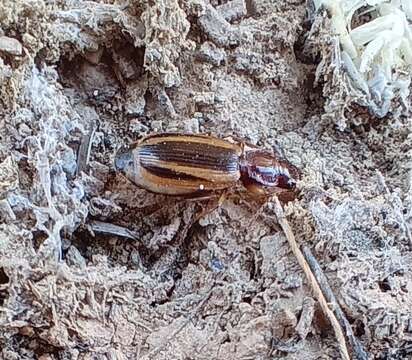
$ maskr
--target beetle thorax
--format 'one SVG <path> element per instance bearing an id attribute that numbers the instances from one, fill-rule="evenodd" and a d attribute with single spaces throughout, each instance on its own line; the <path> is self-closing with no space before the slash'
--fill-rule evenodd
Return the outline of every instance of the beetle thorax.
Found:
<path id="1" fill-rule="evenodd" d="M 251 149 L 244 152 L 240 164 L 241 180 L 244 186 L 249 189 L 253 188 L 255 192 L 270 192 L 275 189 L 292 189 L 295 185 L 295 181 L 292 179 L 288 169 L 285 165 L 274 156 L 274 154 L 268 151 L 256 149 Z"/>

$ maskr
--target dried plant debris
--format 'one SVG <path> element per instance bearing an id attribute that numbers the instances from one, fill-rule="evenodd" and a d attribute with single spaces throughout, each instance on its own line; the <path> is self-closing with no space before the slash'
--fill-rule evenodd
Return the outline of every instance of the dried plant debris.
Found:
<path id="1" fill-rule="evenodd" d="M 407 358 L 411 352 L 411 269 L 412 175 L 410 121 L 405 118 L 339 134 L 323 117 L 333 116 L 341 128 L 358 122 L 352 103 L 365 106 L 375 115 L 398 114 L 411 104 L 407 94 L 409 33 L 410 9 L 408 1 L 319 2 L 304 50 L 321 49 L 322 63 L 301 63 L 297 57 L 300 39 L 307 28 L 304 2 L 293 0 L 238 0 L 84 1 L 4 0 L 0 2 L 0 359 L 198 359 L 339 358 L 336 338 L 284 236 L 268 206 L 236 194 L 195 224 L 196 217 L 208 203 L 157 196 L 138 189 L 114 172 L 113 157 L 119 147 L 155 131 L 185 131 L 246 138 L 250 142 L 266 148 L 279 147 L 302 172 L 299 198 L 283 208 L 298 243 L 311 248 L 354 335 L 372 358 Z M 311 87 L 316 64 L 326 99 L 326 108 L 321 110 L 321 99 Z M 343 10 L 347 38 L 334 33 L 336 8 Z"/>
<path id="2" fill-rule="evenodd" d="M 326 15 L 322 10 L 326 9 L 331 22 L 324 22 L 327 29 L 321 36 L 317 35 L 319 30 L 316 19 L 311 33 L 317 40 L 321 49 L 322 60 L 318 68 L 318 77 L 326 78 L 324 93 L 326 99 L 326 111 L 334 116 L 340 128 L 344 129 L 346 125 L 344 110 L 354 103 L 367 108 L 372 115 L 381 118 L 390 114 L 395 118 L 406 113 L 409 109 L 408 97 L 411 80 L 412 58 L 412 34 L 410 2 L 406 0 L 392 1 L 387 0 L 369 1 L 345 0 L 317 0 L 313 2 L 320 17 Z M 327 45 L 322 43 L 326 41 Z"/>

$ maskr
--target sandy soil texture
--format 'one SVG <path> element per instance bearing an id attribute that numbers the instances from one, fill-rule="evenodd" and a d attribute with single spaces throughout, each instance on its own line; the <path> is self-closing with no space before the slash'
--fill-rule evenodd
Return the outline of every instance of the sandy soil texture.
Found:
<path id="1" fill-rule="evenodd" d="M 268 204 L 262 207 L 245 197 L 230 198 L 219 208 L 192 224 L 202 205 L 155 195 L 134 187 L 113 170 L 115 150 L 150 133 L 166 130 L 240 137 L 265 148 L 278 147 L 302 173 L 298 198 L 284 208 L 298 242 L 308 247 L 319 262 L 355 334 L 372 359 L 405 359 L 412 354 L 412 237 L 412 150 L 411 117 L 404 113 L 377 119 L 361 106 L 350 103 L 343 81 L 328 65 L 333 54 L 327 14 L 314 16 L 305 2 L 297 0 L 181 0 L 137 1 L 35 0 L 0 0 L 0 359 L 339 359 L 336 339 L 312 292 Z"/>

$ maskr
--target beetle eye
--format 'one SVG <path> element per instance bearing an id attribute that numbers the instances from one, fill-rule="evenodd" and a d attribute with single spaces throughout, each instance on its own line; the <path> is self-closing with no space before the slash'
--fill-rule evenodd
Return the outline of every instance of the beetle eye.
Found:
<path id="1" fill-rule="evenodd" d="M 292 178 L 288 176 L 284 175 L 279 175 L 277 180 L 277 184 L 276 186 L 284 189 L 293 190 L 296 188 L 296 181 Z"/>
<path id="2" fill-rule="evenodd" d="M 285 168 L 278 166 L 262 167 L 258 166 L 256 167 L 252 167 L 250 174 L 253 179 L 262 185 L 272 187 L 278 187 L 284 189 L 293 189 L 296 184 L 295 180 L 290 177 L 289 171 Z"/>

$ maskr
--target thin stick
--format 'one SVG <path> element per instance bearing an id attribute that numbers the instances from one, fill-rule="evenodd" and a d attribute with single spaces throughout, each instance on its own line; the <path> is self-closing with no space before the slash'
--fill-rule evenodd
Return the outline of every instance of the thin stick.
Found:
<path id="1" fill-rule="evenodd" d="M 80 146 L 78 150 L 77 163 L 77 169 L 76 174 L 79 175 L 82 171 L 86 171 L 89 162 L 92 144 L 93 138 L 96 130 L 96 126 L 94 123 L 87 134 L 82 136 Z"/>
<path id="2" fill-rule="evenodd" d="M 274 195 L 273 201 L 275 214 L 282 229 L 290 245 L 291 249 L 309 282 L 315 297 L 318 301 L 324 313 L 329 320 L 332 326 L 336 336 L 340 353 L 344 360 L 350 360 L 350 358 L 343 333 L 338 321 L 329 307 L 326 299 L 321 290 L 317 281 L 297 244 L 295 237 L 289 224 L 286 218 L 278 198 Z"/>
<path id="3" fill-rule="evenodd" d="M 122 237 L 134 240 L 139 240 L 139 235 L 134 232 L 124 227 L 117 225 L 100 221 L 94 220 L 89 223 L 90 228 L 93 232 L 102 233 L 109 235 L 113 235 Z"/>
<path id="4" fill-rule="evenodd" d="M 359 360 L 367 360 L 368 356 L 359 340 L 356 338 L 348 321 L 331 289 L 327 279 L 315 257 L 313 255 L 310 250 L 307 246 L 303 246 L 302 251 L 310 267 L 313 272 L 326 299 L 333 309 L 335 315 L 339 322 L 341 326 L 344 330 L 347 338 L 350 344 L 355 358 Z"/>

